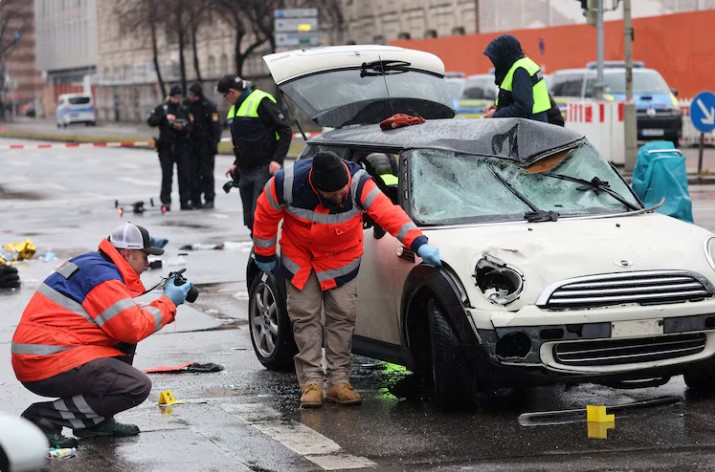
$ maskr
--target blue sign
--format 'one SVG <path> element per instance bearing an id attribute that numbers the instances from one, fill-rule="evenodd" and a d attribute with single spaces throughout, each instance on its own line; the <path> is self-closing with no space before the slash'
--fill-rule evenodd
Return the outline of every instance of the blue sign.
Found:
<path id="1" fill-rule="evenodd" d="M 693 126 L 700 132 L 705 133 L 712 131 L 715 127 L 715 94 L 709 91 L 705 91 L 698 94 L 693 100 L 690 107 L 690 115 Z"/>

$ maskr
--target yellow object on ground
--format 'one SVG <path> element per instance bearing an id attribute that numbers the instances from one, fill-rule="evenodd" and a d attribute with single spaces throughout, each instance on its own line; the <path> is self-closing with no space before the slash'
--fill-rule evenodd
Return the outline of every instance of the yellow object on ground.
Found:
<path id="1" fill-rule="evenodd" d="M 26 241 L 7 244 L 3 248 L 15 254 L 15 256 L 13 260 L 18 261 L 31 258 L 36 252 L 36 247 L 29 238 L 25 240 Z"/>
<path id="2" fill-rule="evenodd" d="M 177 402 L 171 390 L 168 389 L 166 390 L 161 391 L 158 402 L 159 405 L 171 405 L 179 403 L 180 402 Z"/>

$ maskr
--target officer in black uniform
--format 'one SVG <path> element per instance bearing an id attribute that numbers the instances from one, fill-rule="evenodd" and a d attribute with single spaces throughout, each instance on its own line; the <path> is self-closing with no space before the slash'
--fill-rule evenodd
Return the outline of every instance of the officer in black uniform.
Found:
<path id="1" fill-rule="evenodd" d="M 177 168 L 180 202 L 182 210 L 191 210 L 191 184 L 189 179 L 191 144 L 189 134 L 191 127 L 188 108 L 182 102 L 182 90 L 180 86 L 175 85 L 170 88 L 170 94 L 162 105 L 157 106 L 147 120 L 148 125 L 152 127 L 159 127 L 160 134 L 156 141 L 156 146 L 162 170 L 162 178 L 160 198 L 165 211 L 170 210 L 173 173 L 174 162 Z"/>
<path id="2" fill-rule="evenodd" d="M 200 83 L 195 83 L 190 86 L 188 95 L 191 126 L 190 136 L 192 144 L 191 169 L 191 179 L 192 187 L 191 200 L 194 208 L 214 208 L 215 191 L 214 186 L 214 174 L 215 158 L 217 151 L 217 146 L 221 138 L 221 122 L 216 105 L 204 96 Z M 201 197 L 202 193 L 204 197 L 203 204 Z"/>
<path id="3" fill-rule="evenodd" d="M 292 136 L 291 128 L 273 96 L 253 86 L 251 82 L 237 76 L 225 75 L 218 83 L 216 89 L 231 106 L 227 118 L 230 126 L 235 158 L 234 166 L 226 172 L 238 182 L 243 208 L 244 224 L 252 231 L 256 202 L 265 185 L 273 174 L 282 168 L 284 159 L 288 151 Z"/>

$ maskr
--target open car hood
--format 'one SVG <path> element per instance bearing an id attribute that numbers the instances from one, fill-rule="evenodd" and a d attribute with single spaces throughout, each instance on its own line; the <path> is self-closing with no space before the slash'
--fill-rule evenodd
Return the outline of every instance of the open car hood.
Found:
<path id="1" fill-rule="evenodd" d="M 438 57 L 430 53 L 396 47 L 375 45 L 356 46 L 341 46 L 289 51 L 267 55 L 264 59 L 276 84 L 296 105 L 320 126 L 338 128 L 353 124 L 375 124 L 399 112 L 428 119 L 454 117 L 453 103 L 444 80 L 444 65 Z"/>

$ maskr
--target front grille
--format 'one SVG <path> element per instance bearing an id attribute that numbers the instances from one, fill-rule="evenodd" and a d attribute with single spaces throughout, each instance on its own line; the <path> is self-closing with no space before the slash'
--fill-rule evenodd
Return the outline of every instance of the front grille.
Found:
<path id="1" fill-rule="evenodd" d="M 677 335 L 617 340 L 607 340 L 557 343 L 552 350 L 554 357 L 560 364 L 572 366 L 605 366 L 649 362 L 688 356 L 702 352 L 706 343 L 706 335 L 702 333 L 692 333 L 694 334 Z"/>
<path id="2" fill-rule="evenodd" d="M 715 290 L 710 282 L 699 274 L 687 271 L 641 271 L 622 273 L 597 275 L 564 280 L 547 288 L 537 301 L 537 306 L 553 309 L 568 309 L 614 305 L 618 304 L 637 303 L 643 305 L 662 304 L 701 300 L 712 297 Z"/>

